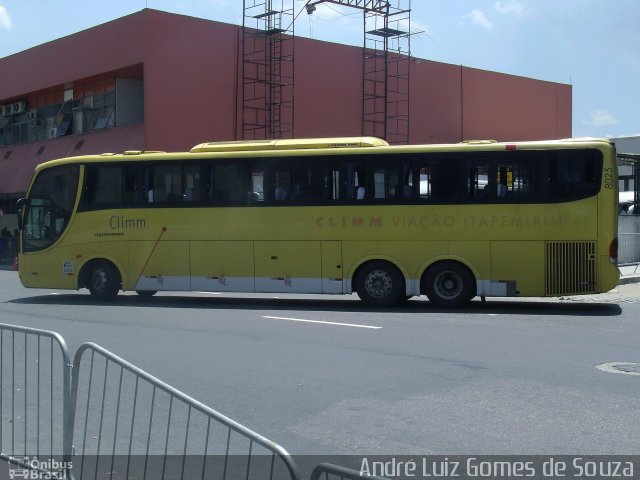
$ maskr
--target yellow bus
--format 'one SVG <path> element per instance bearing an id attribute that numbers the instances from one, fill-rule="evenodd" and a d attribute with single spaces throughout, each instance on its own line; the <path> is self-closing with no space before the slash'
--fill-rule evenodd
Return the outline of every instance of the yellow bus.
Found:
<path id="1" fill-rule="evenodd" d="M 476 141 L 446 145 L 389 146 L 385 141 L 371 137 L 203 143 L 184 153 L 137 151 L 53 160 L 38 166 L 21 209 L 20 279 L 27 288 L 87 289 L 99 300 L 113 299 L 121 289 L 149 296 L 160 291 L 252 292 L 356 294 L 368 305 L 382 308 L 398 304 L 411 297 L 425 295 L 436 307 L 462 306 L 474 297 L 531 297 L 588 294 L 608 291 L 618 285 L 617 228 L 618 181 L 614 146 L 607 140 L 593 139 L 506 143 Z"/>

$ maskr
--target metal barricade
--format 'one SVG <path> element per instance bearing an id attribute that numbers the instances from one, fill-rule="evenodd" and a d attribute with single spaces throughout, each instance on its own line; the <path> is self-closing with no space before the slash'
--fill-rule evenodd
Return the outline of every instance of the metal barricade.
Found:
<path id="1" fill-rule="evenodd" d="M 618 263 L 622 266 L 639 263 L 640 261 L 640 233 L 618 233 L 619 243 L 619 248 L 618 255 L 619 253 Z"/>
<path id="2" fill-rule="evenodd" d="M 335 479 L 346 480 L 361 480 L 365 478 L 369 480 L 389 480 L 385 478 L 371 475 L 363 475 L 362 472 L 344 467 L 328 463 L 321 463 L 314 468 L 310 476 L 310 480 L 331 480 Z"/>
<path id="3" fill-rule="evenodd" d="M 60 335 L 54 332 L 5 324 L 0 325 L 0 458 L 19 468 L 34 469 L 49 473 L 51 478 L 64 475 L 65 465 L 70 460 L 71 446 L 68 431 L 70 415 L 71 363 L 66 343 Z"/>
<path id="4" fill-rule="evenodd" d="M 149 479 L 199 478 L 300 480 L 299 471 L 293 459 L 284 448 L 190 397 L 96 344 L 86 343 L 78 348 L 72 365 L 64 338 L 54 332 L 0 323 L 0 459 L 8 462 L 10 478 L 53 478 L 64 479 L 130 478 Z M 326 463 L 316 466 L 310 480 L 337 478 L 347 480 L 362 479 L 361 472 Z M 379 477 L 365 476 L 374 480 L 386 480 Z"/>
<path id="5" fill-rule="evenodd" d="M 118 471 L 118 478 L 187 478 L 298 479 L 297 467 L 287 452 L 280 446 L 206 406 L 101 347 L 90 342 L 81 346 L 75 354 L 71 397 L 73 401 L 73 436 L 76 458 L 73 465 L 74 477 L 83 479 L 100 478 Z"/>

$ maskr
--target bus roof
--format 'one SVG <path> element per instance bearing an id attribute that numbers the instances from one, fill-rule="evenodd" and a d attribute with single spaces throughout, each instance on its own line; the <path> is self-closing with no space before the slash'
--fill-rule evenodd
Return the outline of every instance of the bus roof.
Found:
<path id="1" fill-rule="evenodd" d="M 346 137 L 342 138 L 321 138 L 299 139 L 267 140 L 242 141 L 224 142 L 213 142 L 203 143 L 195 146 L 189 151 L 193 153 L 218 152 L 243 151 L 282 150 L 342 148 L 374 147 L 389 146 L 387 142 L 381 139 L 374 137 Z"/>
<path id="2" fill-rule="evenodd" d="M 540 141 L 506 142 L 498 142 L 490 140 L 472 140 L 454 144 L 390 145 L 384 140 L 373 137 L 336 137 L 332 138 L 319 138 L 214 142 L 203 143 L 195 146 L 188 152 L 138 151 L 139 150 L 126 151 L 120 154 L 110 153 L 72 157 L 48 161 L 37 166 L 35 171 L 52 166 L 70 163 L 95 163 L 117 161 L 139 161 L 142 156 L 151 161 L 176 160 L 185 160 L 189 156 L 211 158 L 221 157 L 226 153 L 230 157 L 243 157 L 245 153 L 266 157 L 280 154 L 284 156 L 296 155 L 296 151 L 304 150 L 314 155 L 337 154 L 345 150 L 355 153 L 375 152 L 383 154 L 390 151 L 407 153 L 428 151 L 435 152 L 449 152 L 475 150 L 479 151 L 530 150 L 554 148 L 575 148 L 579 145 L 585 147 L 612 146 L 611 140 L 600 138 L 582 138 Z"/>

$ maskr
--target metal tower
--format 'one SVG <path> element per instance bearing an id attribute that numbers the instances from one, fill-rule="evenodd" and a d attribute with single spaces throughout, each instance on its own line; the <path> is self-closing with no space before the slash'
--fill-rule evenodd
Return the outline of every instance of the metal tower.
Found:
<path id="1" fill-rule="evenodd" d="M 242 57 L 242 140 L 292 138 L 294 127 L 294 20 L 293 3 L 285 0 L 243 0 Z"/>
<path id="2" fill-rule="evenodd" d="M 313 11 L 316 5 L 323 3 L 331 3 L 363 10 L 364 35 L 363 46 L 363 87 L 362 110 L 362 134 L 384 138 L 391 144 L 407 144 L 409 140 L 409 107 L 411 48 L 411 0 L 308 0 L 307 5 L 307 12 Z"/>

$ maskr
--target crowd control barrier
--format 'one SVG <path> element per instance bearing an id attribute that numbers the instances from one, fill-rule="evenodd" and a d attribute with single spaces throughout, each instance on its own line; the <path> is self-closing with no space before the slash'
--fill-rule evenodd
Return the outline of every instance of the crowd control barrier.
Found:
<path id="1" fill-rule="evenodd" d="M 300 480 L 299 471 L 293 459 L 283 447 L 201 403 L 100 346 L 93 343 L 81 344 L 72 359 L 62 336 L 54 332 L 0 323 L 0 459 L 8 463 L 10 478 L 91 479 L 103 478 L 126 479 L 239 479 Z M 361 478 L 359 472 L 328 464 L 320 464 L 313 471 L 311 480 L 335 478 L 350 480 Z"/>
<path id="2" fill-rule="evenodd" d="M 81 462 L 74 463 L 74 473 L 82 479 L 103 478 L 110 472 L 123 472 L 123 478 L 225 478 L 298 479 L 296 468 L 288 453 L 280 446 L 221 414 L 101 347 L 92 343 L 84 343 L 75 354 L 71 399 L 73 403 L 74 424 L 73 443 Z"/>
<path id="3" fill-rule="evenodd" d="M 64 339 L 54 332 L 10 325 L 0 323 L 0 458 L 14 465 L 28 468 L 48 470 L 51 465 L 40 465 L 38 458 L 55 459 L 54 469 L 69 459 L 72 447 L 66 434 L 71 425 L 70 407 L 71 367 L 70 356 Z"/>

